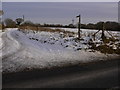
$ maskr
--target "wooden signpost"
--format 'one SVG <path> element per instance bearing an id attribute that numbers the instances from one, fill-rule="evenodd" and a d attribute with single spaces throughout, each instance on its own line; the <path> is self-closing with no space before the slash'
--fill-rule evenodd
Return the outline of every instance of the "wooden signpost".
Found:
<path id="1" fill-rule="evenodd" d="M 77 15 L 79 16 L 76 16 L 76 18 L 79 18 L 78 27 L 78 38 L 79 40 L 81 36 L 80 35 L 81 22 L 81 15 Z"/>

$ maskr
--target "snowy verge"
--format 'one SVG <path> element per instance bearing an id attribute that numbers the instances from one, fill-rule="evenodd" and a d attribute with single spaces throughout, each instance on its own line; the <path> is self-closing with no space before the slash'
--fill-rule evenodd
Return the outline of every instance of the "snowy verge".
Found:
<path id="1" fill-rule="evenodd" d="M 5 35 L 4 39 L 3 39 L 5 47 L 6 49 L 7 47 L 7 53 L 4 49 L 2 53 L 3 57 L 6 53 L 6 57 L 8 58 L 3 58 L 2 63 L 3 69 L 3 73 L 12 72 L 17 72 L 26 70 L 39 69 L 45 68 L 60 67 L 67 65 L 73 65 L 81 63 L 86 63 L 94 61 L 106 60 L 113 59 L 119 57 L 119 55 L 113 54 L 104 54 L 96 51 L 94 52 L 84 49 L 85 48 L 82 43 L 78 43 L 79 46 L 83 46 L 81 50 L 77 50 L 73 48 L 73 43 L 76 44 L 76 42 L 72 41 L 71 42 L 71 37 L 61 37 L 60 33 L 56 33 L 44 32 L 33 33 L 32 31 L 27 32 L 23 32 L 16 29 L 10 29 L 5 32 L 6 35 Z M 65 47 L 63 47 L 67 45 L 69 46 Z M 8 53 L 11 53 L 10 56 Z M 8 40 L 6 41 L 5 42 L 4 40 Z M 67 42 L 64 41 L 68 40 L 67 41 Z M 62 45 L 63 44 L 65 45 Z M 13 53 L 14 52 L 16 53 Z"/>
<path id="2" fill-rule="evenodd" d="M 8 30 L 10 29 L 6 30 L 7 31 L 3 33 L 1 37 L 2 41 L 1 39 L 1 43 L 2 43 L 0 47 L 1 47 L 2 50 L 0 52 L 1 53 L 3 54 L 0 54 L 0 57 L 5 58 L 6 58 L 12 54 L 16 52 L 17 52 L 18 49 L 20 49 L 20 45 L 18 41 L 15 39 L 14 38 L 12 34 L 13 31 L 14 33 L 14 29 L 12 30 Z M 16 29 L 15 28 L 15 30 L 16 30 Z M 2 55 L 2 56 L 1 57 L 1 55 Z"/>

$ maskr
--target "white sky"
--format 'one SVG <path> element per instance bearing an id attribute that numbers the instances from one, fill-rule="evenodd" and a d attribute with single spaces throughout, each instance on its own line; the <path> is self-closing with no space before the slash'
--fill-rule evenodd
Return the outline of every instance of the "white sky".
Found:
<path id="1" fill-rule="evenodd" d="M 0 0 L 0 1 L 5 2 L 119 2 L 120 0 Z"/>

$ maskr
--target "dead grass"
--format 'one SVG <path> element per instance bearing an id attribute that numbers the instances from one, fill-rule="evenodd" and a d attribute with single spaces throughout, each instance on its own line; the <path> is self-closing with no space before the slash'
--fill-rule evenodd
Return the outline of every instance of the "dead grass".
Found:
<path id="1" fill-rule="evenodd" d="M 97 46 L 94 44 L 93 44 L 91 49 L 92 49 L 102 52 L 100 53 L 111 54 L 116 54 L 120 55 L 120 48 L 118 47 L 117 49 L 113 49 L 111 46 L 107 45 L 106 44 Z"/>
<path id="2" fill-rule="evenodd" d="M 27 30 L 40 31 L 50 32 L 55 33 L 55 32 L 60 33 L 62 33 L 66 35 L 73 36 L 75 33 L 74 32 L 66 31 L 62 29 L 52 29 L 47 27 L 43 27 L 29 26 L 20 26 L 20 28 L 19 26 L 20 30 Z"/>
<path id="3" fill-rule="evenodd" d="M 114 48 L 108 45 L 107 44 L 111 42 L 115 43 L 116 41 L 120 41 L 118 39 L 110 38 L 106 39 L 108 38 L 104 39 L 103 43 L 104 42 L 105 43 L 98 46 L 97 47 L 95 43 L 87 43 L 91 46 L 93 46 L 89 49 L 100 51 L 101 53 L 110 54 L 119 54 L 120 56 L 120 47 L 119 49 L 120 45 L 120 44 L 117 45 L 117 49 L 112 49 Z M 20 30 L 31 30 L 41 32 L 42 31 L 56 33 L 56 32 L 59 33 L 63 33 L 64 37 L 69 36 L 74 36 L 75 33 L 76 35 L 76 33 L 68 31 L 66 31 L 62 29 L 52 29 L 47 27 L 43 27 L 29 26 L 20 26 Z M 75 38 L 75 40 L 74 38 L 75 42 L 80 42 L 82 39 Z"/>
<path id="4" fill-rule="evenodd" d="M 1 24 L 0 25 L 0 30 L 2 30 L 4 32 L 5 27 Z"/>
<path id="5" fill-rule="evenodd" d="M 0 23 L 0 29 L 2 29 L 2 25 Z"/>

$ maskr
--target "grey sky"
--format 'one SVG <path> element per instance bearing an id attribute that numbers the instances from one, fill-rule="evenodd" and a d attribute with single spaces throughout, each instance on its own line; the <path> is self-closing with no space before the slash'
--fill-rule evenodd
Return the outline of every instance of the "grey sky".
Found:
<path id="1" fill-rule="evenodd" d="M 3 11 L 4 9 L 4 14 L 3 18 L 10 18 L 15 19 L 19 17 L 22 17 L 22 15 L 25 15 L 25 19 L 28 20 L 30 20 L 34 22 L 43 23 L 65 24 L 70 24 L 72 21 L 72 19 L 75 19 L 75 23 L 77 22 L 76 15 L 81 14 L 82 18 L 82 23 L 95 23 L 99 21 L 118 21 L 118 3 L 116 2 L 70 2 L 72 3 L 68 2 L 53 2 L 55 3 L 49 2 L 15 2 L 3 2 L 2 5 Z"/>
<path id="2" fill-rule="evenodd" d="M 4 2 L 118 2 L 120 0 L 1 0 Z"/>

